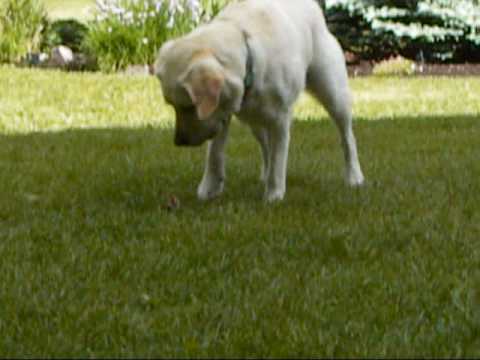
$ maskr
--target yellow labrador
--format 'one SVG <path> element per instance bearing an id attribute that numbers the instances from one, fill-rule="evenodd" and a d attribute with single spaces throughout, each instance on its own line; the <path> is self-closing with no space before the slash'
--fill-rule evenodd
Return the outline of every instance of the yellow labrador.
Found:
<path id="1" fill-rule="evenodd" d="M 159 53 L 154 70 L 160 80 L 165 100 L 176 109 L 175 144 L 179 146 L 197 146 L 209 140 L 204 175 L 198 189 L 199 199 L 210 199 L 222 193 L 225 179 L 224 152 L 230 120 L 233 114 L 250 126 L 253 134 L 260 144 L 263 156 L 263 164 L 261 177 L 265 184 L 265 199 L 270 202 L 283 199 L 286 188 L 286 174 L 290 128 L 294 103 L 303 90 L 309 90 L 326 109 L 334 120 L 340 132 L 346 163 L 346 180 L 351 186 L 361 185 L 364 180 L 358 158 L 355 138 L 352 129 L 352 103 L 344 56 L 338 43 L 328 30 L 321 9 L 314 0 L 240 0 L 230 4 L 210 23 L 200 26 L 188 35 L 164 44 Z"/>

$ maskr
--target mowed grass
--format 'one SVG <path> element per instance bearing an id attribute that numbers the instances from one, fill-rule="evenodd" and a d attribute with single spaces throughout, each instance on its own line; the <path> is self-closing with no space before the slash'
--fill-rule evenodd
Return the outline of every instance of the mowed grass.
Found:
<path id="1" fill-rule="evenodd" d="M 172 112 L 165 107 L 155 78 L 24 70 L 2 67 L 0 75 L 0 357 L 332 357 L 422 357 L 480 356 L 480 100 L 480 78 L 369 78 L 352 80 L 357 118 L 355 126 L 361 160 L 368 183 L 361 189 L 347 189 L 342 180 L 343 161 L 336 130 L 323 111 L 305 96 L 297 107 L 290 152 L 287 195 L 284 203 L 264 205 L 259 180 L 260 150 L 246 128 L 234 124 L 228 149 L 226 194 L 220 199 L 205 203 L 196 200 L 195 189 L 202 175 L 204 148 L 182 149 L 173 147 Z M 172 194 L 180 200 L 180 208 L 171 211 L 165 206 Z"/>
<path id="2" fill-rule="evenodd" d="M 95 0 L 42 0 L 46 7 L 48 11 L 50 16 L 54 19 L 63 18 L 74 18 L 80 20 L 84 20 L 89 19 L 92 15 L 91 10 L 95 4 Z"/>
<path id="3" fill-rule="evenodd" d="M 76 19 L 82 21 L 90 19 L 92 16 L 92 10 L 95 6 L 95 0 L 39 0 L 45 7 L 47 11 L 50 18 L 54 20 L 59 19 L 66 19 L 71 18 Z M 0 7 L 6 3 L 6 0 L 0 0 Z"/>

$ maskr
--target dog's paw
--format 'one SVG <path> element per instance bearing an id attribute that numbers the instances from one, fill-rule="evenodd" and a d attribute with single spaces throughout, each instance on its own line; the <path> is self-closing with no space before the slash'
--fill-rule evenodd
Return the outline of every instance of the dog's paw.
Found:
<path id="1" fill-rule="evenodd" d="M 219 196 L 223 193 L 224 187 L 224 179 L 218 179 L 218 180 L 210 178 L 204 178 L 200 184 L 197 190 L 197 195 L 199 199 L 204 201 L 213 199 Z"/>
<path id="2" fill-rule="evenodd" d="M 267 203 L 272 203 L 281 201 L 284 199 L 285 191 L 286 190 L 272 190 L 268 191 L 268 189 L 265 194 L 264 198 Z"/>
<path id="3" fill-rule="evenodd" d="M 358 187 L 363 185 L 365 181 L 365 179 L 361 171 L 357 171 L 359 172 L 349 172 L 347 175 L 346 180 L 347 184 L 351 187 Z"/>

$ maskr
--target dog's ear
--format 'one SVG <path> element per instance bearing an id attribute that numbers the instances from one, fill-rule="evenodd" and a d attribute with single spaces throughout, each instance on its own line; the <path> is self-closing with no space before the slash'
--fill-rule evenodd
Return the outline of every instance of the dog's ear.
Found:
<path id="1" fill-rule="evenodd" d="M 160 81 L 165 70 L 165 59 L 167 55 L 167 54 L 172 48 L 174 44 L 174 40 L 170 40 L 163 44 L 157 55 L 156 59 L 154 63 L 149 70 L 151 74 L 156 76 Z"/>
<path id="2" fill-rule="evenodd" d="M 186 90 L 196 108 L 197 115 L 200 120 L 205 120 L 211 116 L 219 106 L 220 98 L 225 80 L 223 76 L 219 74 L 214 74 L 210 72 L 206 72 L 202 74 L 195 74 L 195 72 L 191 72 L 183 81 L 183 86 Z"/>

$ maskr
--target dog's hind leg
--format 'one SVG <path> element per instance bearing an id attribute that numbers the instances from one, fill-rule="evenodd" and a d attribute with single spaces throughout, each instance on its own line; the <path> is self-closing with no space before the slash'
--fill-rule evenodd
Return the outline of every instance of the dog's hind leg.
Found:
<path id="1" fill-rule="evenodd" d="M 289 111 L 281 121 L 272 121 L 269 126 L 251 126 L 252 133 L 260 144 L 263 160 L 260 179 L 265 184 L 265 192 L 264 197 L 267 202 L 275 202 L 283 199 L 286 191 L 286 178 L 291 119 L 291 111 Z"/>
<path id="2" fill-rule="evenodd" d="M 263 161 L 261 167 L 260 180 L 265 183 L 268 177 L 270 163 L 269 156 L 270 158 L 269 151 L 269 143 L 268 132 L 265 128 L 261 127 L 252 127 L 251 130 L 253 134 L 259 143 L 261 148 L 262 156 Z"/>
<path id="3" fill-rule="evenodd" d="M 290 108 L 283 116 L 283 118 L 277 119 L 277 121 L 271 123 L 267 130 L 268 134 L 268 153 L 269 163 L 265 184 L 265 200 L 268 202 L 275 202 L 283 199 L 286 191 L 286 179 L 288 155 L 290 136 L 290 127 L 292 116 L 292 111 Z"/>
<path id="4" fill-rule="evenodd" d="M 346 164 L 346 180 L 349 185 L 354 186 L 360 185 L 364 182 L 364 178 L 359 161 L 358 156 L 356 142 L 352 127 L 352 99 L 348 82 L 347 70 L 343 53 L 336 39 L 330 33 L 324 33 L 319 39 L 312 63 L 308 71 L 307 78 L 307 88 L 314 96 L 325 108 L 335 122 L 340 133 L 341 140 Z"/>

